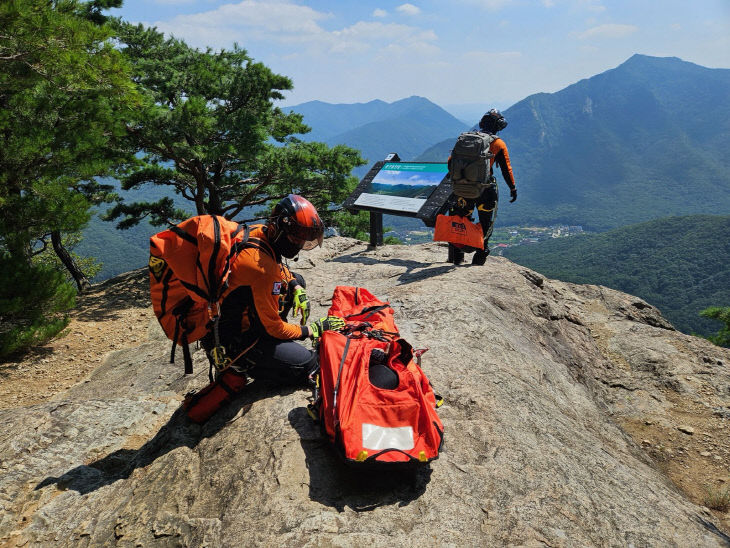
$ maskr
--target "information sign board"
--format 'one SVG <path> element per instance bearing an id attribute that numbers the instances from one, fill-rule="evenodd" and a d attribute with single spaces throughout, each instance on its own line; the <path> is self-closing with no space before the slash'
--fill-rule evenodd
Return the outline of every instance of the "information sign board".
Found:
<path id="1" fill-rule="evenodd" d="M 355 206 L 385 210 L 400 213 L 417 214 L 447 174 L 447 165 L 443 163 L 421 163 L 387 162 L 379 170 L 354 201 Z"/>
<path id="2" fill-rule="evenodd" d="M 448 175 L 448 163 L 426 162 L 411 162 L 389 161 L 397 154 L 392 154 L 384 161 L 376 162 L 343 204 L 344 208 L 352 212 L 366 210 L 370 212 L 370 236 L 372 245 L 382 245 L 383 238 L 382 218 L 384 214 L 420 218 L 427 227 L 434 227 L 437 214 L 443 212 L 453 190 Z"/>

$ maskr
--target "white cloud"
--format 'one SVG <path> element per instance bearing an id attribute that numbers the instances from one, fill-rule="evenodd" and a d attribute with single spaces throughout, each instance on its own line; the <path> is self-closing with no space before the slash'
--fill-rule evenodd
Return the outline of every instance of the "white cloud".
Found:
<path id="1" fill-rule="evenodd" d="M 372 16 L 380 18 L 386 17 L 388 12 L 382 9 L 378 8 L 373 11 Z"/>
<path id="2" fill-rule="evenodd" d="M 439 52 L 436 46 L 437 36 L 433 31 L 407 25 L 377 21 L 361 21 L 336 30 L 326 30 L 320 23 L 330 18 L 330 14 L 317 11 L 307 6 L 291 3 L 287 1 L 245 0 L 237 4 L 228 4 L 211 11 L 190 15 L 177 16 L 169 21 L 154 23 L 159 30 L 183 39 L 190 44 L 197 47 L 229 48 L 233 42 L 238 42 L 251 51 L 255 50 L 257 42 L 265 46 L 270 55 L 277 55 L 282 58 L 291 58 L 302 55 L 325 55 L 334 53 L 342 56 L 343 61 L 354 55 L 369 52 L 374 55 L 384 52 L 388 55 L 403 54 L 410 48 L 414 55 Z"/>
<path id="3" fill-rule="evenodd" d="M 272 1 L 245 0 L 237 4 L 225 4 L 214 10 L 190 15 L 180 15 L 168 21 L 155 23 L 159 30 L 184 39 L 193 45 L 200 46 L 210 45 L 214 47 L 227 46 L 233 41 L 244 42 L 260 39 L 275 39 L 281 41 L 312 40 L 326 33 L 318 23 L 332 16 L 330 14 L 319 12 L 309 7 L 282 1 Z"/>
<path id="4" fill-rule="evenodd" d="M 583 32 L 578 34 L 578 38 L 582 40 L 596 38 L 620 38 L 634 33 L 639 30 L 637 26 L 625 24 L 604 24 L 588 29 Z"/>
<path id="5" fill-rule="evenodd" d="M 409 3 L 405 3 L 397 7 L 396 10 L 407 15 L 418 15 L 422 11 L 418 7 L 414 5 Z"/>
<path id="6" fill-rule="evenodd" d="M 495 11 L 500 9 L 512 3 L 514 0 L 467 0 L 468 3 L 472 4 L 477 6 L 488 10 Z"/>
<path id="7" fill-rule="evenodd" d="M 432 30 L 423 30 L 405 25 L 397 24 L 389 24 L 378 22 L 366 22 L 362 21 L 338 31 L 331 32 L 330 51 L 352 52 L 352 50 L 364 51 L 368 49 L 375 49 L 385 51 L 390 55 L 410 50 L 415 51 L 437 51 L 434 43 L 438 38 Z"/>

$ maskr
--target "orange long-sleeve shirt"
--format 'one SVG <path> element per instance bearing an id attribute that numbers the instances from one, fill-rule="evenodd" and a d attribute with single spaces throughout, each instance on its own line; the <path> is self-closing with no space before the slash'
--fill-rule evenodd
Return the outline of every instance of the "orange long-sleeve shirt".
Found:
<path id="1" fill-rule="evenodd" d="M 262 226 L 252 226 L 248 243 L 252 246 L 242 249 L 232 264 L 228 281 L 230 285 L 223 295 L 221 326 L 224 338 L 238 337 L 242 335 L 251 341 L 264 332 L 274 338 L 283 340 L 304 339 L 309 335 L 309 328 L 289 323 L 280 318 L 281 303 L 287 292 L 289 282 L 294 278 L 288 268 L 279 262 L 269 244 Z"/>
<path id="2" fill-rule="evenodd" d="M 490 145 L 490 151 L 493 155 L 490 161 L 490 174 L 493 174 L 493 166 L 496 162 L 500 168 L 505 181 L 510 188 L 515 188 L 515 182 L 512 170 L 507 147 L 503 140 L 498 137 L 494 139 Z"/>

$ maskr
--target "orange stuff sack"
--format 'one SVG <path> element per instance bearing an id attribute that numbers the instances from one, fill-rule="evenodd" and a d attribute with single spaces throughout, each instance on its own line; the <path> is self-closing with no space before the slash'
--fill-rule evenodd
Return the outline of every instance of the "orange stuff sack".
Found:
<path id="1" fill-rule="evenodd" d="M 460 247 L 469 247 L 477 249 L 484 249 L 483 234 L 482 228 L 480 224 L 474 223 L 465 217 L 454 215 L 450 216 L 446 215 L 438 215 L 436 219 L 433 241 L 445 241 Z"/>
<path id="2" fill-rule="evenodd" d="M 316 390 L 315 409 L 326 436 L 348 462 L 385 466 L 415 464 L 425 464 L 438 457 L 443 439 L 443 425 L 437 413 L 437 399 L 428 379 L 414 359 L 414 352 L 410 344 L 399 337 L 393 318 L 393 309 L 363 288 L 338 286 L 334 292 L 330 315 L 338 315 L 346 319 L 346 327 L 342 332 L 324 331 L 319 343 L 320 374 L 319 385 Z M 371 373 L 375 356 L 381 357 L 378 367 L 386 367 L 395 382 L 388 388 L 377 386 Z"/>
<path id="3" fill-rule="evenodd" d="M 248 238 L 249 228 L 219 216 L 203 215 L 193 217 L 150 238 L 150 254 L 149 265 L 151 300 L 155 314 L 165 333 L 173 342 L 170 362 L 174 362 L 175 346 L 183 347 L 186 374 L 192 373 L 192 362 L 187 344 L 198 340 L 207 334 L 212 315 L 217 313 L 217 306 L 223 292 L 226 288 L 231 262 Z"/>
<path id="4" fill-rule="evenodd" d="M 211 416 L 228 402 L 242 390 L 246 385 L 248 381 L 247 377 L 242 373 L 236 371 L 232 368 L 228 368 L 223 372 L 219 378 L 199 391 L 186 397 L 183 403 L 183 407 L 191 421 L 201 424 L 207 421 Z"/>

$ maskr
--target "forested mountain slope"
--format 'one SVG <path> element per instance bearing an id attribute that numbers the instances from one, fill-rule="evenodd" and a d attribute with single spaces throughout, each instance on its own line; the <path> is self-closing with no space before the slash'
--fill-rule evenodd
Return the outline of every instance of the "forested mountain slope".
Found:
<path id="1" fill-rule="evenodd" d="M 624 227 L 604 233 L 549 240 L 535 245 L 519 246 L 506 249 L 504 255 L 514 261 L 551 277 L 570 282 L 603 285 L 641 297 L 661 310 L 663 315 L 678 329 L 688 333 L 695 332 L 707 335 L 717 332 L 722 325 L 718 322 L 700 317 L 698 312 L 710 306 L 730 306 L 730 216 L 695 215 L 662 219 Z"/>

